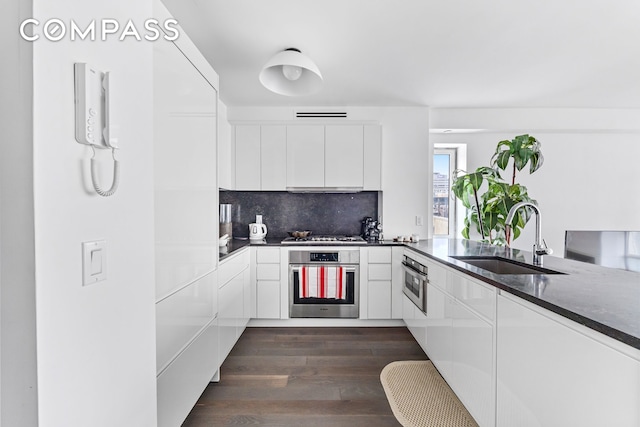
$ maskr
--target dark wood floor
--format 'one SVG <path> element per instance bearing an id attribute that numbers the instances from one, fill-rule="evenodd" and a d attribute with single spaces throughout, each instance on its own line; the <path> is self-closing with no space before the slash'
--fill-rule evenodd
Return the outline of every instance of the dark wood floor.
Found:
<path id="1" fill-rule="evenodd" d="M 357 427 L 400 426 L 392 414 L 379 379 L 382 368 L 390 362 L 400 360 L 423 360 L 428 358 L 406 328 L 247 328 L 221 368 L 221 381 L 209 385 L 184 423 L 184 427 L 234 426 L 242 425 L 311 427 L 316 426 L 342 426 Z"/>

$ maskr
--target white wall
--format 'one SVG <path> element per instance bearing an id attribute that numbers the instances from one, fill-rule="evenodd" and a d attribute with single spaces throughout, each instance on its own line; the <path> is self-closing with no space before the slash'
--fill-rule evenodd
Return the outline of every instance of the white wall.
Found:
<path id="1" fill-rule="evenodd" d="M 416 233 L 425 238 L 431 235 L 431 218 L 432 192 L 430 188 L 432 164 L 431 160 L 433 151 L 429 144 L 429 108 L 422 107 L 304 107 L 304 111 L 347 111 L 349 121 L 371 121 L 380 123 L 382 127 L 382 200 L 383 204 L 382 219 L 384 235 L 388 238 L 399 235 L 410 235 Z M 228 106 L 228 117 L 230 122 L 251 121 L 257 122 L 272 121 L 293 121 L 296 108 L 284 107 L 236 107 Z M 423 226 L 416 226 L 416 215 L 423 216 Z M 324 123 L 318 119 L 316 123 Z"/>
<path id="2" fill-rule="evenodd" d="M 0 139 L 0 377 L 0 425 L 9 426 L 34 427 L 38 425 L 37 405 L 35 287 L 33 187 L 32 106 L 32 64 L 31 45 L 21 42 L 17 28 L 22 20 L 32 15 L 30 0 L 4 2 L 0 16 L 0 50 L 3 54 L 0 69 L 0 128 L 2 132 Z"/>
<path id="3" fill-rule="evenodd" d="M 535 136 L 542 144 L 545 163 L 533 176 L 524 170 L 518 173 L 517 181 L 527 186 L 530 196 L 538 201 L 543 215 L 542 234 L 549 246 L 554 249 L 554 256 L 564 256 L 564 232 L 569 229 L 598 230 L 640 230 L 640 200 L 638 196 L 636 171 L 640 154 L 640 110 L 517 109 L 505 110 L 433 109 L 431 113 L 431 127 L 437 129 L 452 129 L 450 133 L 431 134 L 431 143 L 446 143 L 459 142 L 467 144 L 468 171 L 488 164 L 498 142 L 525 133 Z M 530 250 L 534 240 L 535 226 L 531 220 L 520 238 L 514 242 L 513 247 Z M 486 129 L 482 132 L 467 133 L 468 129 Z M 511 177 L 510 171 L 502 176 Z"/>
<path id="4" fill-rule="evenodd" d="M 153 246 L 152 45 L 146 41 L 71 41 L 67 38 L 55 43 L 43 39 L 33 43 L 34 83 L 34 158 L 38 383 L 40 426 L 152 426 L 156 425 L 155 351 Z M 99 69 L 112 71 L 115 121 L 121 126 L 119 132 L 121 171 L 120 187 L 114 196 L 104 199 L 87 190 L 87 169 L 91 150 L 77 143 L 74 137 L 74 97 L 73 62 L 88 62 Z M 142 29 L 142 22 L 152 16 L 152 1 L 113 0 L 106 2 L 75 0 L 33 0 L 34 16 L 43 20 L 53 17 L 85 24 L 93 19 L 113 18 L 123 23 L 132 18 Z M 82 287 L 81 242 L 103 239 L 107 241 L 107 281 Z M 103 186 L 110 185 L 110 152 L 100 152 Z"/>

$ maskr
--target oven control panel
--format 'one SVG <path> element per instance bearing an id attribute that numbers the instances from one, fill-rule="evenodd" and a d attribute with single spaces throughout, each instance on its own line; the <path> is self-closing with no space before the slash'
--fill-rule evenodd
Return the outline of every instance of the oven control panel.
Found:
<path id="1" fill-rule="evenodd" d="M 309 262 L 339 262 L 339 252 L 310 252 L 309 257 Z"/>

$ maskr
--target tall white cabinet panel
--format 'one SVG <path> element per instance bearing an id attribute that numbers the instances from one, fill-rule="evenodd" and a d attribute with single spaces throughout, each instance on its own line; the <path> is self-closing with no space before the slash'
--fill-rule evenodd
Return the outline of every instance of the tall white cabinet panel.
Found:
<path id="1" fill-rule="evenodd" d="M 244 190 L 248 191 L 261 189 L 261 161 L 260 157 L 261 153 L 261 131 L 260 126 L 254 125 L 240 125 L 235 127 L 235 184 L 236 190 Z"/>
<path id="2" fill-rule="evenodd" d="M 173 43 L 160 42 L 154 44 L 154 162 L 156 298 L 162 298 L 215 268 L 217 253 L 217 225 L 211 220 L 217 216 L 216 150 L 216 126 L 217 92 Z"/>
<path id="3" fill-rule="evenodd" d="M 353 187 L 362 188 L 364 179 L 363 138 L 363 127 L 354 125 L 329 125 L 325 127 L 325 178 L 324 185 L 327 187 Z"/>
<path id="4" fill-rule="evenodd" d="M 510 297 L 500 295 L 498 299 L 497 382 L 497 427 L 575 426 L 588 427 L 612 426 L 621 427 L 636 427 L 640 425 L 640 361 L 602 343 L 592 337 L 593 332 L 573 329 L 565 319 Z"/>
<path id="5" fill-rule="evenodd" d="M 380 125 L 365 125 L 363 129 L 364 144 L 363 149 L 364 149 L 363 158 L 364 165 L 363 176 L 363 187 L 365 191 L 377 191 L 382 190 L 381 181 L 381 173 L 382 167 L 381 163 L 382 145 L 382 129 Z"/>
<path id="6" fill-rule="evenodd" d="M 162 427 L 180 425 L 218 368 L 217 355 L 218 336 L 215 272 L 218 254 L 217 235 L 218 196 L 216 159 L 217 145 L 217 75 L 186 35 L 182 34 L 174 43 L 161 40 L 153 44 L 154 120 L 153 138 L 155 251 L 156 279 L 156 315 L 158 425 Z M 169 16 L 157 1 L 158 9 L 153 13 Z"/>
<path id="7" fill-rule="evenodd" d="M 297 125 L 293 126 L 287 126 L 287 187 L 324 187 L 324 173 L 325 169 L 324 164 L 324 126 L 318 125 Z"/>
<path id="8" fill-rule="evenodd" d="M 261 189 L 264 191 L 282 191 L 286 189 L 287 166 L 286 162 L 287 156 L 287 128 L 283 125 L 263 125 L 261 128 L 261 155 L 260 159 L 261 183 Z"/>

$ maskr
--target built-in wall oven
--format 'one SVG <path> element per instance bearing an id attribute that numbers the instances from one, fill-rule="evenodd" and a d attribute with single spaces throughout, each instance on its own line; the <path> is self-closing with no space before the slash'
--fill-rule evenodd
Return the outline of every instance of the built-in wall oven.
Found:
<path id="1" fill-rule="evenodd" d="M 310 248 L 305 250 L 290 250 L 289 255 L 289 271 L 290 309 L 289 313 L 291 318 L 359 318 L 359 249 L 332 249 Z"/>
<path id="2" fill-rule="evenodd" d="M 427 309 L 427 295 L 428 273 L 428 268 L 415 260 L 405 255 L 402 263 L 404 272 L 403 289 L 404 294 L 422 311 L 426 313 Z"/>

